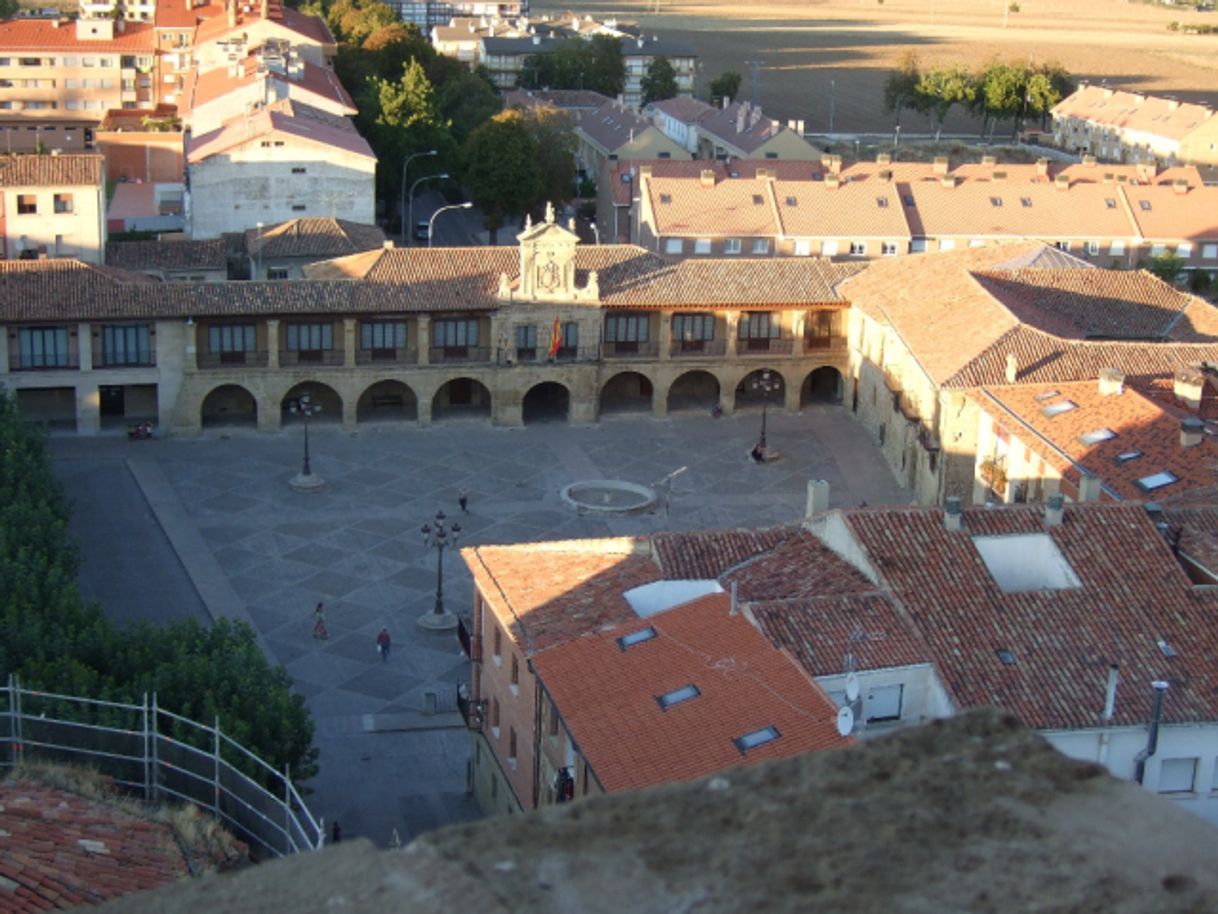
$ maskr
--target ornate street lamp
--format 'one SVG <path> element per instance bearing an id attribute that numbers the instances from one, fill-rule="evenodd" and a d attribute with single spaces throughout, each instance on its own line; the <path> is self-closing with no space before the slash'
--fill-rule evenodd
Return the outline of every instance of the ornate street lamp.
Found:
<path id="1" fill-rule="evenodd" d="M 767 414 L 769 395 L 781 388 L 781 380 L 768 369 L 764 369 L 751 383 L 752 388 L 760 393 L 763 406 L 761 428 L 758 446 L 764 451 L 767 446 Z"/>
<path id="2" fill-rule="evenodd" d="M 309 428 L 310 419 L 323 411 L 320 403 L 314 403 L 307 392 L 303 392 L 293 401 L 289 403 L 289 412 L 302 417 L 304 421 L 304 436 L 303 459 L 301 472 L 291 480 L 290 484 L 293 488 L 301 490 L 314 490 L 322 486 L 325 481 L 313 474 L 310 467 Z"/>
<path id="3" fill-rule="evenodd" d="M 425 523 L 421 528 L 423 543 L 426 548 L 437 550 L 437 581 L 434 609 L 418 619 L 419 627 L 434 631 L 443 631 L 455 629 L 458 623 L 457 618 L 445 610 L 443 600 L 443 556 L 445 548 L 451 545 L 455 545 L 461 534 L 460 524 L 456 522 L 446 527 L 446 516 L 442 510 L 434 516 L 434 524 Z"/>
<path id="4" fill-rule="evenodd" d="M 438 151 L 433 149 L 412 154 L 404 160 L 402 171 L 401 190 L 402 199 L 399 211 L 399 217 L 403 246 L 408 245 L 408 230 L 413 231 L 413 225 L 408 228 L 406 224 L 407 218 L 406 198 L 407 186 L 407 175 L 410 164 L 415 158 L 434 156 L 438 155 Z"/>

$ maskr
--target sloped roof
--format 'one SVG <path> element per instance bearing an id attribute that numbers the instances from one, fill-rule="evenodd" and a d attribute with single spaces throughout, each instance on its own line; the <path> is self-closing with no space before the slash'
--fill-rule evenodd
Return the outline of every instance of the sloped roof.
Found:
<path id="1" fill-rule="evenodd" d="M 189 95 L 191 108 L 197 108 L 226 95 L 237 89 L 269 81 L 276 81 L 289 86 L 290 90 L 300 89 L 347 109 L 349 114 L 355 114 L 357 110 L 351 97 L 333 70 L 302 60 L 293 64 L 301 66 L 299 74 L 294 76 L 271 69 L 261 69 L 262 59 L 256 50 L 239 63 L 239 72 L 234 76 L 228 66 L 217 67 L 195 75 Z"/>
<path id="2" fill-rule="evenodd" d="M 849 744 L 836 730 L 837 705 L 788 657 L 776 649 L 742 616 L 729 614 L 730 597 L 717 593 L 668 610 L 646 620 L 658 637 L 622 651 L 616 639 L 642 626 L 638 620 L 565 643 L 533 657 L 532 663 L 580 750 L 606 791 L 612 792 L 692 779 L 729 768 Z M 779 738 L 743 752 L 734 740 L 766 727 L 775 727 Z M 664 710 L 656 698 L 692 684 L 699 694 Z"/>
<path id="3" fill-rule="evenodd" d="M 651 122 L 614 100 L 610 100 L 593 111 L 583 113 L 576 125 L 577 130 L 611 153 L 633 143 L 649 131 L 655 131 L 663 141 L 672 145 L 673 149 L 685 154 L 683 150 L 660 132 Z"/>
<path id="4" fill-rule="evenodd" d="M 151 51 L 154 47 L 155 38 L 152 24 L 129 21 L 124 21 L 121 32 L 116 25 L 113 39 L 78 39 L 75 21 L 37 18 L 15 18 L 8 20 L 0 20 L 0 47 L 6 50 L 75 50 L 81 53 L 91 51 L 98 53 L 128 51 Z"/>
<path id="5" fill-rule="evenodd" d="M 1080 118 L 1096 124 L 1178 140 L 1186 136 L 1215 114 L 1212 110 L 1203 106 L 1155 96 L 1149 96 L 1101 86 L 1084 85 L 1055 106 L 1050 113 L 1056 118 Z"/>
<path id="6" fill-rule="evenodd" d="M 251 257 L 260 253 L 265 257 L 296 257 L 333 258 L 383 248 L 386 238 L 380 226 L 362 224 L 329 217 L 314 217 L 297 219 L 260 229 L 250 229 L 245 232 L 245 247 Z"/>
<path id="7" fill-rule="evenodd" d="M 1130 210 L 1139 234 L 1148 239 L 1191 239 L 1195 241 L 1218 241 L 1218 186 L 1191 187 L 1185 193 L 1169 187 L 1157 186 L 1128 186 L 1121 189 L 1129 202 Z"/>
<path id="8" fill-rule="evenodd" d="M 315 145 L 330 147 L 361 156 L 376 159 L 372 149 L 349 120 L 290 99 L 284 99 L 262 107 L 250 115 L 240 114 L 226 121 L 222 126 L 191 139 L 187 152 L 187 162 L 194 164 L 236 148 L 263 140 L 266 136 L 279 132 Z"/>
<path id="9" fill-rule="evenodd" d="M 773 196 L 780 221 L 782 234 L 788 237 L 836 237 L 909 239 L 911 232 L 907 224 L 901 198 L 893 184 L 857 182 L 842 183 L 835 187 L 826 182 L 776 180 L 772 184 Z"/>
<path id="10" fill-rule="evenodd" d="M 679 96 L 673 98 L 654 101 L 649 107 L 655 111 L 660 112 L 686 124 L 695 124 L 718 111 L 716 107 L 698 99 L 686 96 Z"/>
<path id="11" fill-rule="evenodd" d="M 504 106 L 525 108 L 548 105 L 564 110 L 595 110 L 611 101 L 606 95 L 589 90 L 572 90 L 514 89 L 504 93 Z"/>
<path id="12" fill-rule="evenodd" d="M 34 154 L 9 154 L 0 156 L 0 187 L 35 187 L 84 186 L 101 187 L 104 159 L 103 155 L 83 154 L 38 155 Z"/>
<path id="13" fill-rule="evenodd" d="M 191 270 L 225 270 L 227 265 L 226 243 L 223 239 L 205 240 L 182 240 L 168 241 L 109 241 L 106 246 L 106 265 L 136 271 L 149 268 Z"/>
<path id="14" fill-rule="evenodd" d="M 301 38 L 324 46 L 334 46 L 336 42 L 324 20 L 319 17 L 302 13 L 275 0 L 271 0 L 268 6 L 268 18 L 263 20 L 260 2 L 238 7 L 235 25 L 230 26 L 226 15 L 214 15 L 200 23 L 196 31 L 194 42 L 196 48 L 208 42 L 222 40 L 234 33 L 243 33 L 254 27 L 264 26 L 288 32 L 296 36 L 296 44 Z"/>
<path id="15" fill-rule="evenodd" d="M 697 122 L 701 133 L 718 139 L 748 153 L 760 148 L 781 132 L 789 132 L 795 135 L 789 128 L 761 113 L 761 109 L 746 102 L 733 102 L 725 108 L 709 113 Z M 738 115 L 743 112 L 743 129 L 737 131 Z M 809 151 L 814 152 L 815 148 L 808 144 Z"/>
<path id="16" fill-rule="evenodd" d="M 779 235 L 780 229 L 768 183 L 763 179 L 722 181 L 707 185 L 686 180 L 651 177 L 642 181 L 647 189 L 656 234 L 663 236 L 669 235 L 730 236 L 744 235 L 764 237 Z"/>

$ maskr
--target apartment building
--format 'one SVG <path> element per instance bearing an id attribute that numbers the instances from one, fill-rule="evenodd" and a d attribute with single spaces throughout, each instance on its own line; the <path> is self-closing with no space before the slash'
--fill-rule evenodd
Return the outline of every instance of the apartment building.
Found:
<path id="1" fill-rule="evenodd" d="M 1085 84 L 1051 109 L 1054 142 L 1063 148 L 1096 156 L 1103 160 L 1121 162 L 1154 162 L 1170 165 L 1181 164 L 1218 165 L 1218 120 L 1213 109 L 1172 99 Z"/>
<path id="2" fill-rule="evenodd" d="M 241 3 L 236 0 L 224 0 L 223 13 L 206 19 L 198 24 L 193 37 L 193 62 L 199 72 L 207 72 L 245 59 L 252 50 L 274 42 L 282 42 L 296 51 L 301 59 L 317 66 L 331 66 L 337 51 L 337 43 L 323 19 L 302 13 L 275 0 L 260 0 L 256 3 Z"/>
<path id="3" fill-rule="evenodd" d="M 27 155 L 0 155 L 0 257 L 7 259 L 75 258 L 93 264 L 102 264 L 106 235 L 105 212 L 105 185 L 102 156 L 89 154 Z"/>
<path id="4" fill-rule="evenodd" d="M 226 232 L 242 232 L 259 223 L 270 225 L 307 217 L 327 217 L 365 224 L 374 223 L 376 157 L 349 119 L 288 99 L 235 115 L 211 131 L 193 135 L 187 150 L 188 214 L 192 237 L 199 239 L 216 238 Z"/>
<path id="5" fill-rule="evenodd" d="M 658 130 L 652 123 L 619 100 L 607 100 L 594 111 L 578 114 L 575 124 L 577 172 L 583 176 L 600 176 L 610 163 L 627 160 L 688 159 L 689 154 Z"/>
<path id="6" fill-rule="evenodd" d="M 761 108 L 746 101 L 735 102 L 725 99 L 721 109 L 690 99 L 678 98 L 655 103 L 653 107 L 657 125 L 668 135 L 675 139 L 701 159 L 745 159 L 819 161 L 823 152 L 803 138 L 802 131 L 780 123 L 764 115 Z"/>
<path id="7" fill-rule="evenodd" d="M 390 0 L 389 6 L 395 10 L 402 21 L 415 24 L 425 35 L 431 29 L 458 17 L 474 17 L 506 20 L 510 19 L 527 18 L 529 14 L 529 0 Z"/>
<path id="8" fill-rule="evenodd" d="M 642 82 L 651 64 L 658 58 L 665 57 L 673 69 L 679 97 L 690 97 L 694 94 L 697 69 L 697 55 L 691 46 L 683 42 L 665 37 L 640 35 L 636 37 L 624 37 L 621 47 L 625 70 L 625 81 L 622 94 L 624 102 L 637 109 L 643 101 Z"/>

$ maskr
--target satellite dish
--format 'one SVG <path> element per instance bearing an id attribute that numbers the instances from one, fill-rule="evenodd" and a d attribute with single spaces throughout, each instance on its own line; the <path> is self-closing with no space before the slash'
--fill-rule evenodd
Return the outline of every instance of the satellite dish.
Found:
<path id="1" fill-rule="evenodd" d="M 846 677 L 845 684 L 845 693 L 848 701 L 852 703 L 858 699 L 860 692 L 860 686 L 859 679 L 856 673 L 852 672 Z"/>
<path id="2" fill-rule="evenodd" d="M 837 729 L 840 735 L 844 737 L 851 735 L 854 725 L 854 714 L 852 710 L 849 706 L 844 706 L 839 709 L 837 717 Z"/>

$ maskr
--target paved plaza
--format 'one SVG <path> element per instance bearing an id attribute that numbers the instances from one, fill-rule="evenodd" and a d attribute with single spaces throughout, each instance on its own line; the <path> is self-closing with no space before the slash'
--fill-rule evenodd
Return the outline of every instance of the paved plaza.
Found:
<path id="1" fill-rule="evenodd" d="M 472 421 L 420 428 L 368 423 L 352 434 L 317 422 L 311 428 L 312 470 L 327 481 L 322 492 L 294 492 L 287 483 L 300 468 L 303 442 L 299 424 L 271 436 L 248 430 L 208 430 L 201 438 L 129 442 L 123 437 L 53 437 L 49 450 L 75 508 L 73 530 L 83 545 L 82 590 L 117 620 L 234 617 L 252 622 L 268 655 L 285 666 L 316 720 L 321 772 L 309 785 L 314 813 L 341 822 L 345 837 L 362 835 L 383 846 L 478 814 L 465 792 L 469 739 L 454 708 L 457 684 L 468 680 L 469 666 L 453 634 L 427 634 L 415 623 L 435 602 L 436 554 L 424 547 L 419 528 L 441 509 L 463 526 L 460 546 L 794 522 L 803 516 L 807 479 L 828 480 L 832 506 L 909 502 L 910 493 L 897 486 L 864 429 L 837 406 L 817 405 L 795 415 L 769 414 L 769 443 L 783 458 L 762 466 L 747 459 L 758 432 L 757 412 L 728 417 L 620 418 L 589 426 L 550 424 L 510 430 Z M 651 485 L 681 467 L 666 507 L 623 517 L 582 516 L 564 504 L 558 490 L 579 480 L 616 479 Z M 472 580 L 451 549 L 445 555 L 445 599 L 449 609 L 463 613 L 472 605 Z M 325 601 L 330 638 L 312 638 L 313 606 Z M 390 630 L 394 643 L 388 662 L 381 663 L 374 642 L 382 626 Z M 456 501 L 460 490 L 469 492 L 469 515 L 462 517 Z"/>

